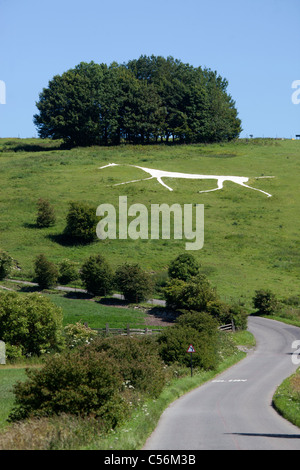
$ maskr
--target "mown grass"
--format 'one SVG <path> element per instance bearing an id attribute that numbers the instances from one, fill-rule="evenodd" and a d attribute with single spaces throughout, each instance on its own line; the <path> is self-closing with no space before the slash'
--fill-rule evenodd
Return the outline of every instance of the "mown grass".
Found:
<path id="1" fill-rule="evenodd" d="M 82 323 L 87 323 L 90 328 L 104 328 L 108 322 L 110 328 L 125 328 L 128 323 L 132 328 L 145 325 L 145 313 L 137 308 L 138 309 L 123 307 L 116 307 L 104 305 L 99 301 L 67 298 L 69 296 L 58 294 L 51 294 L 49 296 L 53 303 L 62 308 L 63 314 L 63 324 L 65 325 L 78 322 Z"/>
<path id="2" fill-rule="evenodd" d="M 223 298 L 245 301 L 249 305 L 255 289 L 263 287 L 272 289 L 280 295 L 288 296 L 296 293 L 300 262 L 298 209 L 300 200 L 298 185 L 300 142 L 261 139 L 250 141 L 242 140 L 226 144 L 170 146 L 166 145 L 77 148 L 71 150 L 59 149 L 56 143 L 35 139 L 15 140 L 0 139 L 1 185 L 1 197 L 0 246 L 11 254 L 21 268 L 11 273 L 15 278 L 32 279 L 34 258 L 42 252 L 57 264 L 64 258 L 72 259 L 80 266 L 84 259 L 92 253 L 103 253 L 115 268 L 124 262 L 139 262 L 144 269 L 153 272 L 165 272 L 172 259 L 185 250 L 185 240 L 99 240 L 87 246 L 64 244 L 61 235 L 64 229 L 69 200 L 86 201 L 96 207 L 102 203 L 111 203 L 117 208 L 119 195 L 128 195 L 128 206 L 136 202 L 144 204 L 149 210 L 152 203 L 203 203 L 205 216 L 204 249 L 193 252 Z M 194 173 L 247 176 L 251 177 L 250 185 L 270 192 L 273 196 L 269 199 L 261 193 L 227 182 L 223 190 L 201 194 L 197 191 L 216 187 L 216 181 L 177 180 L 173 179 L 168 181 L 175 191 L 170 192 L 154 179 L 115 187 L 115 183 L 148 177 L 142 170 L 123 166 L 101 170 L 97 168 L 111 162 L 126 163 L 167 170 Z M 47 229 L 39 229 L 35 226 L 36 203 L 39 197 L 48 199 L 55 209 L 57 220 L 56 226 Z M 263 175 L 275 176 L 271 179 L 254 179 Z"/>

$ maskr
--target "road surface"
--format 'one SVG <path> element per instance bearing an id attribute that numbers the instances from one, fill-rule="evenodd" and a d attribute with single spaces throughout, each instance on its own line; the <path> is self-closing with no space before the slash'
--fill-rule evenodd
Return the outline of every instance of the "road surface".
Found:
<path id="1" fill-rule="evenodd" d="M 257 343 L 256 347 L 245 359 L 218 376 L 177 400 L 163 413 L 157 427 L 144 446 L 144 450 L 300 450 L 300 429 L 279 416 L 272 406 L 272 397 L 278 385 L 299 367 L 292 362 L 292 355 L 296 350 L 291 347 L 294 340 L 300 340 L 300 329 L 280 322 L 257 317 L 249 317 L 248 328 L 255 336 Z"/>

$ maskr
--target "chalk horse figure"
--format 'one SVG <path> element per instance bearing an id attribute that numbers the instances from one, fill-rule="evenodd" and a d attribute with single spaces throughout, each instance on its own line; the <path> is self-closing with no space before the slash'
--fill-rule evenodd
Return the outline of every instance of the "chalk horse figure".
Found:
<path id="1" fill-rule="evenodd" d="M 209 192 L 219 190 L 223 188 L 223 184 L 226 180 L 240 185 L 249 189 L 256 190 L 268 196 L 266 197 L 271 197 L 272 195 L 260 189 L 254 188 L 244 183 L 249 181 L 250 178 L 246 177 L 236 176 L 206 175 L 175 172 L 153 169 L 143 167 L 134 165 L 127 165 L 129 166 L 140 169 L 152 176 L 146 178 L 135 180 L 128 181 L 121 183 L 116 184 L 116 186 L 126 184 L 132 183 L 140 181 L 149 180 L 154 178 L 163 186 L 172 192 L 174 190 L 164 182 L 161 178 L 171 178 L 194 179 L 212 179 L 217 180 L 217 188 L 201 191 L 198 192 L 201 193 Z M 121 166 L 122 164 L 111 163 L 106 165 L 98 168 L 103 169 L 108 167 L 117 166 Z M 259 177 L 255 177 L 255 179 L 266 178 L 273 178 L 273 176 L 263 176 Z"/>

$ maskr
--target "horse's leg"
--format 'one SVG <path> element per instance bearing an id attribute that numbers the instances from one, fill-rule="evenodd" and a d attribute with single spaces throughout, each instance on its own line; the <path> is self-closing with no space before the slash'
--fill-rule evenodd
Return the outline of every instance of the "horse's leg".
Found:
<path id="1" fill-rule="evenodd" d="M 152 176 L 147 178 L 142 179 L 134 180 L 129 181 L 115 184 L 113 185 L 116 186 L 126 184 L 137 182 L 147 180 L 149 180 L 155 177 Z"/>
<path id="2" fill-rule="evenodd" d="M 223 179 L 218 179 L 218 187 L 213 189 L 207 190 L 199 191 L 199 193 L 203 193 L 219 190 L 223 188 Z"/>
<path id="3" fill-rule="evenodd" d="M 240 185 L 250 189 L 255 190 L 267 195 L 268 197 L 272 197 L 272 195 L 260 189 L 254 188 L 245 184 L 246 183 L 238 183 L 236 184 L 240 184 Z"/>

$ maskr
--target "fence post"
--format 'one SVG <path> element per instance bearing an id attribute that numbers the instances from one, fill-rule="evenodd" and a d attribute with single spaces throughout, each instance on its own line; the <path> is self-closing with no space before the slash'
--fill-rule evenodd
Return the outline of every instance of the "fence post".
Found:
<path id="1" fill-rule="evenodd" d="M 109 325 L 110 324 L 106 323 L 106 335 L 110 334 L 109 333 Z"/>
<path id="2" fill-rule="evenodd" d="M 130 333 L 130 326 L 131 325 L 127 324 L 127 334 L 129 337 Z"/>

